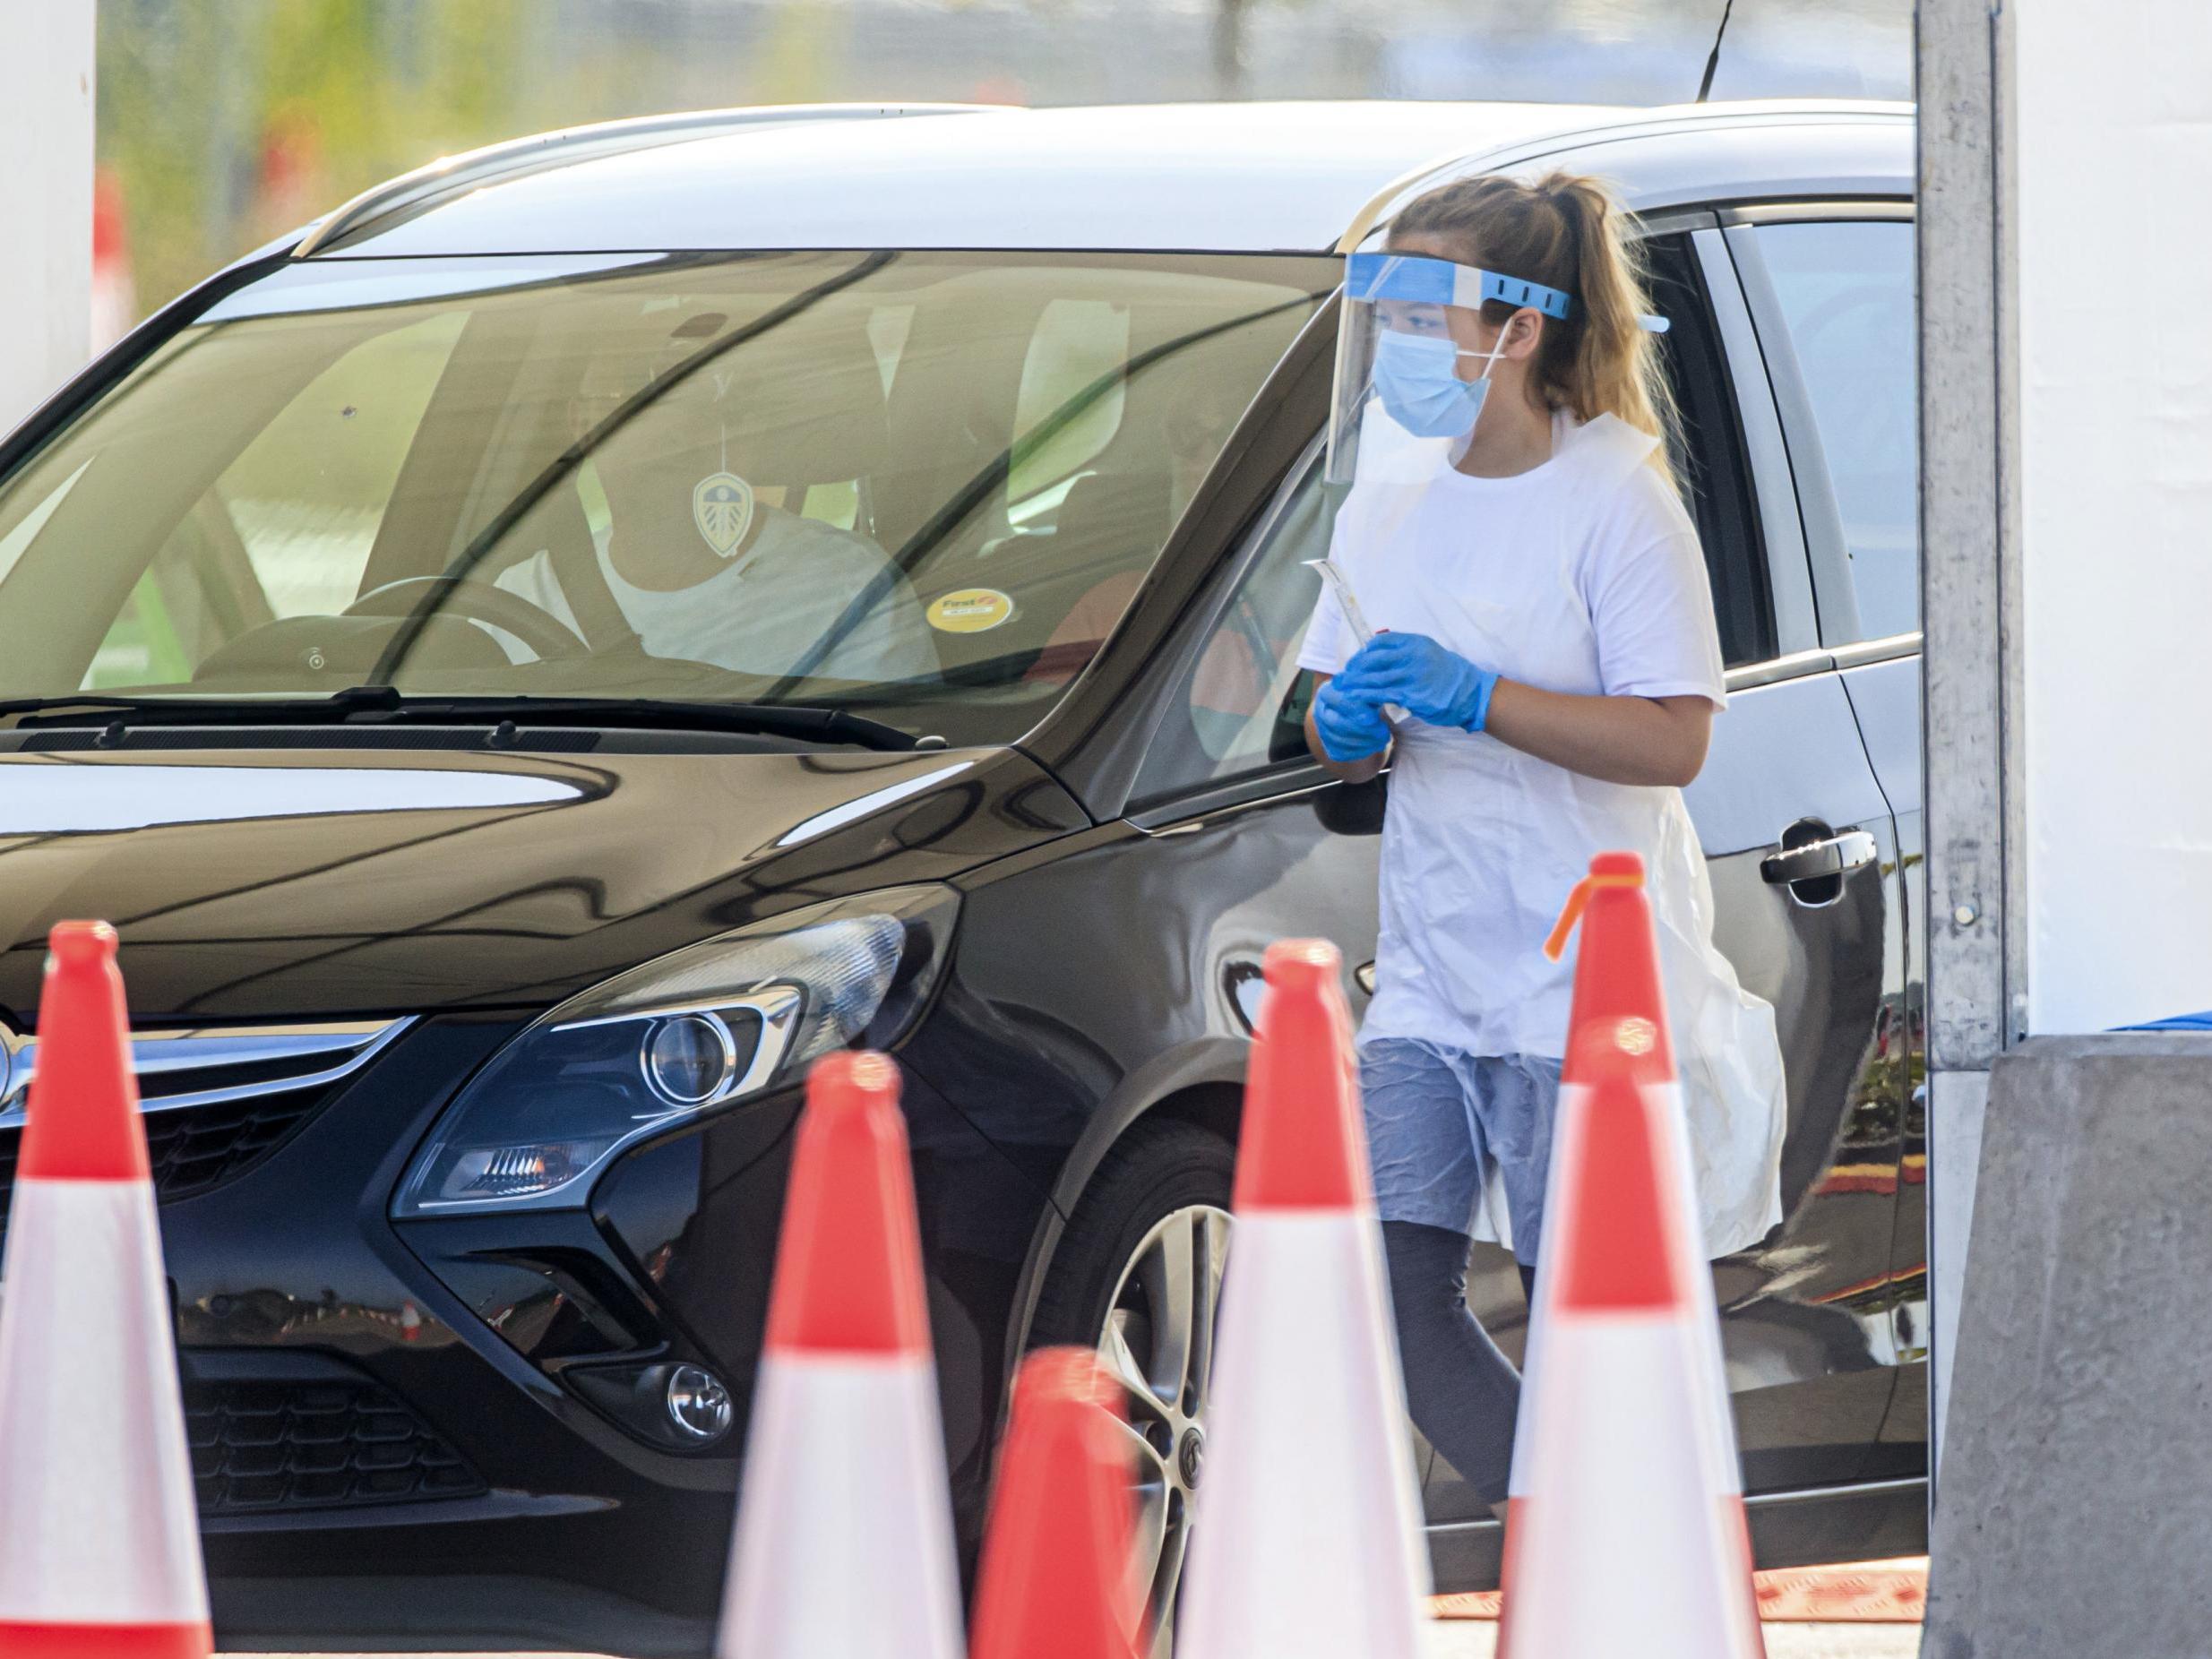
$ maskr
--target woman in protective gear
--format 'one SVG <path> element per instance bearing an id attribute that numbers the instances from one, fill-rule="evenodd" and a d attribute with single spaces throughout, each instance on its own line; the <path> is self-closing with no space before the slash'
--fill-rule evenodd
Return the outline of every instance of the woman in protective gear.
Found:
<path id="1" fill-rule="evenodd" d="M 1330 559 L 1356 607 L 1323 589 L 1299 661 L 1321 677 L 1306 724 L 1309 745 L 1337 776 L 1359 781 L 1393 766 L 1381 855 L 1377 988 L 1359 1033 L 1361 1084 L 1411 1412 L 1432 1444 L 1502 1513 L 1519 1380 L 1463 1300 L 1470 1236 L 1506 1242 L 1533 1285 L 1573 961 L 1548 961 L 1541 944 L 1595 852 L 1633 850 L 1645 861 L 1683 1077 L 1708 1255 L 1749 1247 L 1778 1224 L 1785 1091 L 1772 1008 L 1745 993 L 1712 942 L 1712 904 L 1702 854 L 1680 791 L 1699 774 L 1726 687 L 1704 559 L 1671 475 L 1664 440 L 1671 413 L 1626 214 L 1599 182 L 1556 174 L 1532 184 L 1499 176 L 1459 181 L 1416 198 L 1393 219 L 1383 249 L 1349 259 L 1329 471 L 1341 495 Z"/>

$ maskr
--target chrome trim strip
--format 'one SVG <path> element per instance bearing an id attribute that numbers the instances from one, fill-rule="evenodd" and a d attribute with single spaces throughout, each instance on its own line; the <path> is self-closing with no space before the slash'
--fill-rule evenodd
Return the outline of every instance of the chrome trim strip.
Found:
<path id="1" fill-rule="evenodd" d="M 1768 1508 L 1796 1503 L 1884 1495 L 1925 1490 L 1926 1476 L 1908 1476 L 1884 1481 L 1799 1489 L 1745 1496 L 1746 1508 Z"/>
<path id="2" fill-rule="evenodd" d="M 1731 693 L 1800 677 L 1834 671 L 1838 665 L 1835 653 L 1824 649 L 1796 652 L 1727 670 L 1725 676 L 1726 689 Z"/>
<path id="3" fill-rule="evenodd" d="M 1775 202 L 1719 209 L 1720 222 L 1726 225 L 1745 224 L 1813 222 L 1844 219 L 1863 220 L 1911 221 L 1916 217 L 1915 201 L 1909 197 L 1878 197 L 1857 199 L 1840 198 L 1790 202 Z"/>
<path id="4" fill-rule="evenodd" d="M 1918 631 L 1836 647 L 1831 650 L 1838 669 L 1848 669 L 1880 662 L 1899 659 L 1919 654 L 1923 648 L 1923 634 Z"/>
<path id="5" fill-rule="evenodd" d="M 133 1075 L 263 1063 L 293 1056 L 344 1055 L 339 1063 L 315 1070 L 212 1088 L 142 1098 L 142 1110 L 148 1114 L 327 1087 L 357 1073 L 416 1021 L 408 1016 L 389 1020 L 297 1027 L 198 1028 L 133 1034 Z M 24 1098 L 35 1069 L 36 1037 L 21 1037 L 0 1027 L 0 1130 L 21 1128 L 25 1121 Z M 155 1050 L 149 1055 L 148 1044 L 192 1043 L 193 1052 Z"/>
<path id="6" fill-rule="evenodd" d="M 1773 1508 L 1799 1503 L 1872 1497 L 1926 1490 L 1925 1476 L 1911 1476 L 1879 1482 L 1809 1488 L 1747 1495 L 1743 1499 L 1747 1509 Z M 1424 1531 L 1429 1534 L 1472 1534 L 1502 1528 L 1502 1523 L 1493 1518 L 1426 1524 Z"/>
<path id="7" fill-rule="evenodd" d="M 1146 837 L 1155 838 L 1194 832 L 1218 819 L 1260 805 L 1295 799 L 1330 788 L 1340 781 L 1325 774 L 1317 762 L 1282 763 L 1275 771 L 1261 773 L 1232 785 L 1173 802 L 1140 814 L 1129 814 L 1125 821 Z"/>

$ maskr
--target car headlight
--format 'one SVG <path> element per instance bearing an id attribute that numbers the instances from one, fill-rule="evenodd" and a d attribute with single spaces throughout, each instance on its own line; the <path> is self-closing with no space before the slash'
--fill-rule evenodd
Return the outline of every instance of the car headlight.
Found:
<path id="1" fill-rule="evenodd" d="M 880 1045 L 894 1040 L 919 1006 L 949 942 L 958 897 L 950 888 L 918 885 L 805 908 L 645 963 L 556 1006 L 498 1051 L 441 1116 L 398 1189 L 396 1216 L 581 1206 L 597 1174 L 624 1148 L 678 1123 L 742 1103 L 797 1079 L 814 1058 L 865 1036 Z"/>

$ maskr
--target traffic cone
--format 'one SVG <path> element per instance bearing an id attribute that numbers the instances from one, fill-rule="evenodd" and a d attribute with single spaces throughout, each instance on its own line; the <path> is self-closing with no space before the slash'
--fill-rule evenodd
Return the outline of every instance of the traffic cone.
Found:
<path id="1" fill-rule="evenodd" d="M 16 1659 L 202 1659 L 211 1650 L 210 1618 L 149 1158 L 129 1055 L 125 1004 L 114 930 L 104 923 L 65 922 L 52 928 L 39 1013 L 38 1048 L 8 1223 L 0 1308 L 0 1654 Z"/>
<path id="2" fill-rule="evenodd" d="M 119 340 L 138 320 L 121 176 L 111 164 L 97 168 L 94 178 L 90 299 L 90 346 L 95 357 Z"/>
<path id="3" fill-rule="evenodd" d="M 1579 917 L 1583 930 L 1553 1146 L 1545 1228 L 1511 1483 L 1500 1659 L 1757 1659 L 1763 1648 L 1710 1273 L 1701 1252 L 1687 1132 L 1667 1030 L 1654 929 L 1640 857 L 1615 852 L 1596 856 L 1545 949 L 1556 959 Z"/>
<path id="4" fill-rule="evenodd" d="M 1183 1599 L 1178 1650 L 1187 1659 L 1407 1659 L 1416 1654 L 1429 1578 L 1367 1161 L 1338 953 L 1325 941 L 1286 941 L 1268 950 L 1259 1037 L 1251 1062 L 1235 1188 L 1235 1226 L 1226 1272 L 1217 1339 L 1211 1445 Z"/>
<path id="5" fill-rule="evenodd" d="M 1132 1567 L 1133 1514 L 1127 1431 L 1117 1396 L 1090 1351 L 1060 1346 L 1031 1354 L 1018 1374 L 982 1557 L 973 1613 L 969 1659 L 1135 1659 L 1142 1610 Z"/>
<path id="6" fill-rule="evenodd" d="M 765 1340 L 757 1379 L 719 1648 L 724 1659 L 954 1659 L 959 1652 L 959 1601 L 942 1430 L 929 1341 L 911 1174 L 895 1063 L 879 1053 L 840 1052 L 814 1065 L 796 1139 Z"/>

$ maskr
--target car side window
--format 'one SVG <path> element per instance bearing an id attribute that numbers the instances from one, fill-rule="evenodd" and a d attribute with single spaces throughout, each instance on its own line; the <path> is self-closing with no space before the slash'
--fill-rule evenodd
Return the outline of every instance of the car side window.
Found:
<path id="1" fill-rule="evenodd" d="M 1762 660 L 1776 653 L 1765 553 L 1743 458 L 1733 391 L 1700 270 L 1687 236 L 1669 235 L 1652 237 L 1645 245 L 1653 305 L 1670 326 L 1655 339 L 1675 410 L 1669 452 L 1674 476 L 1697 528 L 1708 570 L 1725 662 L 1731 667 Z"/>
<path id="2" fill-rule="evenodd" d="M 1919 581 L 1914 226 L 1896 219 L 1768 224 L 1757 228 L 1757 238 L 1816 425 L 1840 520 L 1862 639 L 1878 639 L 1911 632 L 1919 627 Z"/>
<path id="3" fill-rule="evenodd" d="M 1135 804 L 1235 779 L 1308 757 L 1303 726 L 1311 679 L 1297 669 L 1296 659 L 1317 596 L 1321 579 L 1304 562 L 1326 556 L 1330 534 L 1330 519 L 1316 465 L 1306 471 L 1265 533 L 1265 543 L 1243 576 L 1180 682 L 1140 773 L 1132 797 Z"/>

